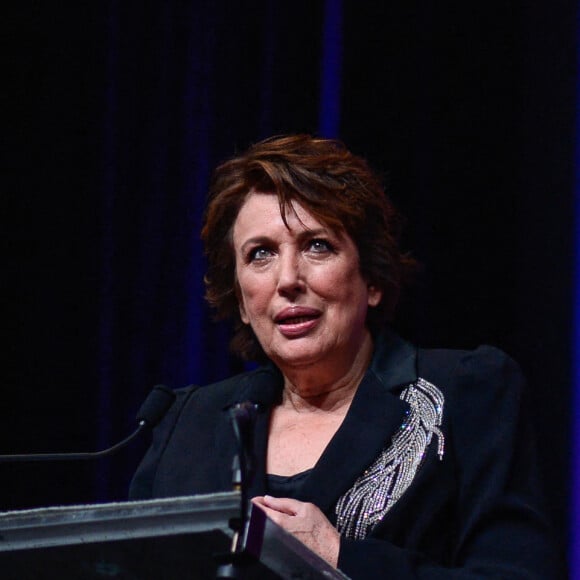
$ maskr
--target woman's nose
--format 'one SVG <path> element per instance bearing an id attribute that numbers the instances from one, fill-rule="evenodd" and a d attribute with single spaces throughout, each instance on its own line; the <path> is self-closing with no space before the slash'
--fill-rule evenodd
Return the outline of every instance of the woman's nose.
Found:
<path id="1" fill-rule="evenodd" d="M 285 295 L 293 295 L 302 291 L 304 287 L 304 283 L 299 256 L 292 253 L 285 253 L 279 256 L 277 289 L 280 294 Z"/>

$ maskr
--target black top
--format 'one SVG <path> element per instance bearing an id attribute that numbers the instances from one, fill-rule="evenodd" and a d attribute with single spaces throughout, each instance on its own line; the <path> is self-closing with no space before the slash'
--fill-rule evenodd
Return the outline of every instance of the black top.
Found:
<path id="1" fill-rule="evenodd" d="M 539 490 L 531 425 L 525 402 L 525 386 L 519 367 L 504 353 L 487 345 L 472 351 L 418 349 L 388 331 L 376 339 L 373 359 L 357 391 L 345 419 L 295 496 L 299 500 L 316 504 L 335 526 L 341 501 L 350 496 L 369 467 L 393 448 L 405 450 L 404 437 L 407 429 L 423 429 L 422 422 L 413 421 L 412 404 L 418 409 L 426 400 L 417 388 L 408 397 L 409 385 L 418 385 L 423 378 L 443 397 L 443 402 L 420 412 L 423 421 L 442 411 L 442 425 L 425 430 L 430 436 L 427 446 L 409 447 L 411 459 L 418 459 L 412 471 L 402 462 L 398 466 L 409 484 L 380 518 L 363 540 L 342 535 L 338 567 L 354 580 L 371 578 L 426 579 L 524 578 L 542 580 L 560 578 L 561 555 L 555 548 Z M 234 403 L 250 400 L 260 404 L 255 433 L 256 468 L 249 496 L 267 494 L 266 458 L 270 410 L 279 400 L 284 381 L 276 367 L 267 366 L 207 387 L 178 390 L 177 400 L 161 424 L 155 429 L 153 442 L 131 484 L 131 498 L 165 497 L 222 491 L 231 489 L 231 463 L 237 447 L 226 410 Z M 377 491 L 368 486 L 356 497 L 374 501 Z"/>
<path id="2" fill-rule="evenodd" d="M 267 479 L 266 484 L 267 494 L 279 498 L 291 498 L 295 499 L 299 497 L 299 493 L 305 481 L 313 470 L 311 469 L 289 476 L 284 476 L 273 474 L 267 474 Z"/>

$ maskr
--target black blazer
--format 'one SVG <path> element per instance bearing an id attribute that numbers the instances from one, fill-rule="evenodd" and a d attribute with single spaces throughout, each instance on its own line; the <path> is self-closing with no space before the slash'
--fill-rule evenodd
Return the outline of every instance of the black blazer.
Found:
<path id="1" fill-rule="evenodd" d="M 441 429 L 445 444 L 442 461 L 438 455 L 437 442 L 434 436 L 409 487 L 364 540 L 342 538 L 338 567 L 353 579 L 458 578 L 526 578 L 549 579 L 560 577 L 557 556 L 540 498 L 529 419 L 522 401 L 524 383 L 517 365 L 500 350 L 485 346 L 472 351 L 419 350 L 388 331 L 376 339 L 374 356 L 342 424 L 306 480 L 297 498 L 317 505 L 334 524 L 336 502 L 387 446 L 405 422 L 410 406 L 399 397 L 404 388 L 422 378 L 435 385 L 444 397 Z M 131 483 L 130 496 L 133 500 L 231 490 L 231 464 L 236 447 L 226 408 L 247 399 L 261 404 L 256 427 L 256 473 L 249 497 L 265 494 L 265 462 L 270 408 L 279 400 L 283 381 L 276 368 L 271 365 L 204 388 L 191 387 L 177 391 L 177 400 L 155 432 L 153 442 Z"/>

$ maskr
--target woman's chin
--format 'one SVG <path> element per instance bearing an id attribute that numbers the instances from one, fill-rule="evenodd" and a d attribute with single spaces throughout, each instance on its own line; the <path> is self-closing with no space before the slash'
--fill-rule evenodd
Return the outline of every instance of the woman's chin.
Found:
<path id="1" fill-rule="evenodd" d="M 293 340 L 291 344 L 287 344 L 282 348 L 276 348 L 267 353 L 269 357 L 280 367 L 293 367 L 310 366 L 324 360 L 325 350 L 320 348 L 320 343 L 314 340 L 304 341 Z"/>

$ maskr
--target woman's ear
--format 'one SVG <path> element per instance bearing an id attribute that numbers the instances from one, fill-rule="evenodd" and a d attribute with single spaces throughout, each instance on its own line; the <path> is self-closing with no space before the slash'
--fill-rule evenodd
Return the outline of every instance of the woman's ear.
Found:
<path id="1" fill-rule="evenodd" d="M 246 314 L 242 293 L 239 284 L 236 278 L 234 282 L 235 294 L 237 299 L 240 316 L 241 319 L 244 324 L 249 324 L 249 319 Z"/>
<path id="2" fill-rule="evenodd" d="M 243 323 L 248 324 L 249 324 L 249 320 L 246 314 L 245 308 L 242 300 L 239 300 L 239 307 L 240 317 Z"/>
<path id="3" fill-rule="evenodd" d="M 375 286 L 369 283 L 368 288 L 368 301 L 367 299 L 368 306 L 373 307 L 377 306 L 381 301 L 383 292 Z"/>

